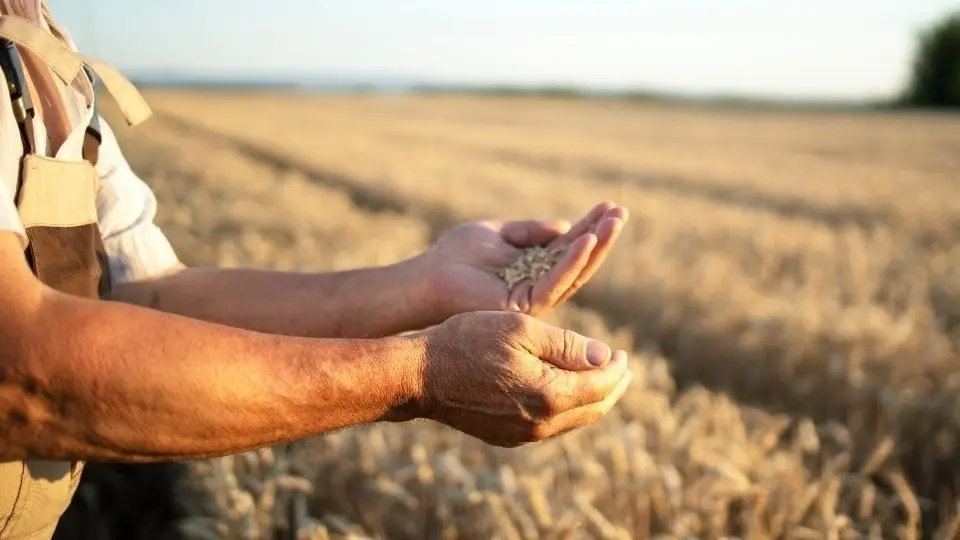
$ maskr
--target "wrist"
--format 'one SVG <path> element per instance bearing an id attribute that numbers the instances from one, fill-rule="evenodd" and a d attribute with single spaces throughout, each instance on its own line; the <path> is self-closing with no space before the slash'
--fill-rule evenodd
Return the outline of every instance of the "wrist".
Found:
<path id="1" fill-rule="evenodd" d="M 322 433 L 331 422 L 337 427 L 365 424 L 372 422 L 403 422 L 422 417 L 422 406 L 425 384 L 425 340 L 417 334 L 369 339 L 327 339 L 313 340 L 306 364 L 306 375 L 300 369 L 293 372 L 294 381 L 302 385 L 296 394 L 295 409 L 303 411 L 304 416 L 291 415 L 298 423 L 319 424 L 311 432 Z M 316 394 L 318 387 L 328 389 L 321 395 Z"/>
<path id="2" fill-rule="evenodd" d="M 438 324 L 448 317 L 443 308 L 443 294 L 436 286 L 435 269 L 430 260 L 430 254 L 428 250 L 396 264 L 397 273 L 401 278 L 404 301 L 409 318 L 417 322 L 417 328 L 421 329 Z"/>
<path id="3" fill-rule="evenodd" d="M 383 420 L 393 422 L 403 422 L 423 417 L 424 413 L 423 408 L 424 398 L 426 394 L 426 337 L 424 333 L 417 333 L 388 338 L 381 340 L 389 351 L 392 380 L 396 381 L 391 398 L 391 406 Z"/>

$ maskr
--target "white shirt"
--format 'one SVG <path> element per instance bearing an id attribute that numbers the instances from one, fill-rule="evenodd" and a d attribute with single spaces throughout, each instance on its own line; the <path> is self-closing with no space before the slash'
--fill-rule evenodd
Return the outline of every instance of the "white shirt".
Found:
<path id="1" fill-rule="evenodd" d="M 100 230 L 103 237 L 114 284 L 148 278 L 164 272 L 178 264 L 178 259 L 169 241 L 155 222 L 157 200 L 151 189 L 132 170 L 121 150 L 114 133 L 104 118 L 100 117 L 102 140 L 96 169 L 101 180 L 96 202 Z M 9 95 L 4 88 L 0 88 L 0 199 L 0 231 L 11 231 L 25 238 L 25 232 L 14 201 L 21 153 L 20 135 L 10 108 Z M 58 81 L 62 94 L 67 101 L 72 130 L 66 142 L 54 153 L 58 159 L 79 160 L 84 130 L 92 115 L 92 108 L 87 105 L 95 98 L 91 89 L 63 85 Z M 36 139 L 41 146 L 36 153 L 49 153 L 42 143 L 46 140 L 46 131 L 41 121 L 34 121 Z M 41 22 L 35 14 L 28 12 L 16 14 Z M 39 13 L 39 0 L 36 0 L 36 13 Z M 70 45 L 76 50 L 75 45 L 67 36 Z M 13 5 L 13 12 L 17 12 L 19 7 Z M 1 4 L 10 0 L 0 0 Z"/>

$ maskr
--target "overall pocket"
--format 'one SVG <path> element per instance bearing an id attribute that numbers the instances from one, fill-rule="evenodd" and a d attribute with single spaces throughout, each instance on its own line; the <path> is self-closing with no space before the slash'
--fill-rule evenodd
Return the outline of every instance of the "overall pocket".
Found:
<path id="1" fill-rule="evenodd" d="M 30 154 L 24 158 L 22 187 L 18 203 L 19 213 L 29 241 L 26 254 L 38 278 L 48 286 L 62 292 L 88 298 L 98 298 L 100 294 L 102 251 L 102 241 L 97 218 L 96 197 L 99 179 L 95 169 L 88 161 L 66 161 Z"/>

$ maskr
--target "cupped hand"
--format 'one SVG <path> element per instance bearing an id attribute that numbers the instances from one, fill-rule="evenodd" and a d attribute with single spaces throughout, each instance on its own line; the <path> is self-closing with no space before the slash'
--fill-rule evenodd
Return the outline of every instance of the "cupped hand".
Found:
<path id="1" fill-rule="evenodd" d="M 574 225 L 558 220 L 482 221 L 467 223 L 450 229 L 424 255 L 427 260 L 429 289 L 444 317 L 465 312 L 483 310 L 515 311 L 536 316 L 545 314 L 580 290 L 594 275 L 607 257 L 629 216 L 628 210 L 609 201 L 597 205 Z M 497 274 L 501 269 L 518 259 L 524 247 L 543 246 L 550 250 L 563 250 L 559 260 L 551 270 L 535 282 L 526 279 L 511 290 Z"/>
<path id="2" fill-rule="evenodd" d="M 613 351 L 605 344 L 564 329 L 554 327 L 525 314 L 500 312 L 472 312 L 452 317 L 440 325 L 421 334 L 424 343 L 423 394 L 418 401 L 417 416 L 438 421 L 492 445 L 504 447 L 514 447 L 551 438 L 588 425 L 603 417 L 624 394 L 632 380 L 625 351 Z"/>

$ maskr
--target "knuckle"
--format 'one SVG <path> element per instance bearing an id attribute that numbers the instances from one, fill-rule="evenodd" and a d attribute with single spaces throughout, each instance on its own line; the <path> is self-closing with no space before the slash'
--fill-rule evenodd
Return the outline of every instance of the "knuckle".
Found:
<path id="1" fill-rule="evenodd" d="M 516 325 L 515 329 L 518 333 L 527 334 L 533 331 L 539 322 L 533 317 L 524 313 L 515 313 Z"/>
<path id="2" fill-rule="evenodd" d="M 516 312 L 504 313 L 503 320 L 503 324 L 502 329 L 507 338 L 518 338 L 529 334 L 533 324 L 533 318 L 523 313 Z"/>
<path id="3" fill-rule="evenodd" d="M 444 325 L 456 332 L 471 328 L 480 322 L 476 313 L 472 312 L 464 312 L 452 316 L 445 321 Z"/>

